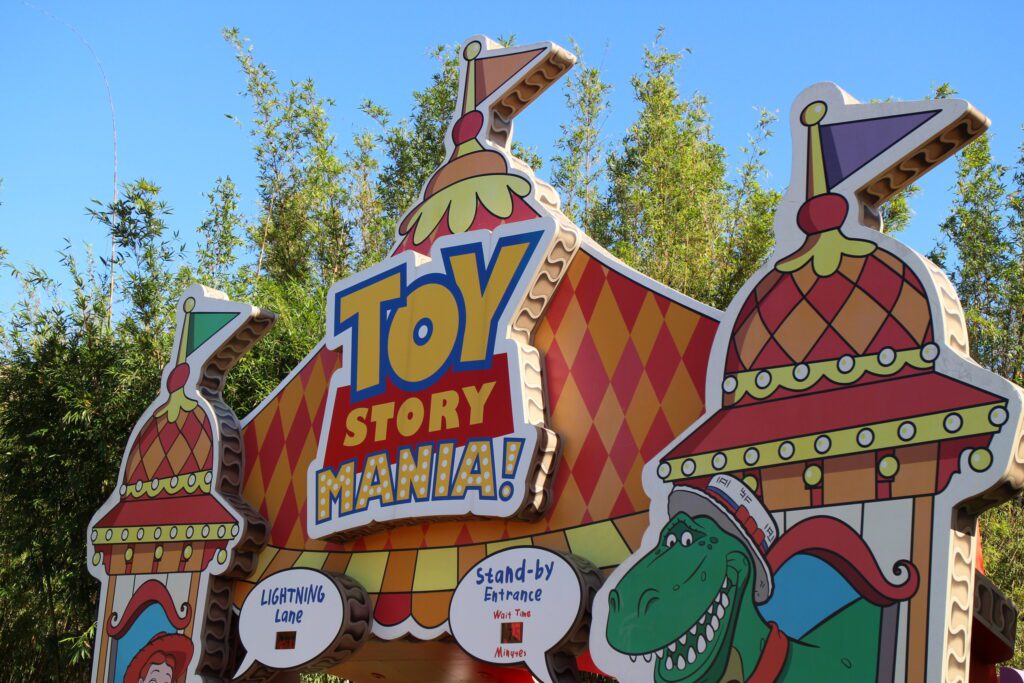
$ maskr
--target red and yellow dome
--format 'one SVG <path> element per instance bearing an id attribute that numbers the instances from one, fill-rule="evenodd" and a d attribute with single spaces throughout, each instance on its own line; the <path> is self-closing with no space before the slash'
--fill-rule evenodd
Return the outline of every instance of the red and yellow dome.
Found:
<path id="1" fill-rule="evenodd" d="M 936 470 L 931 489 L 940 491 L 958 469 L 961 455 L 969 451 L 968 463 L 976 470 L 988 469 L 993 459 L 986 447 L 1008 418 L 1005 398 L 974 387 L 935 369 L 940 353 L 953 353 L 936 342 L 930 297 L 938 295 L 935 285 L 925 286 L 907 262 L 880 246 L 881 240 L 853 239 L 842 232 L 850 208 L 844 196 L 833 192 L 827 147 L 823 153 L 818 128 L 827 108 L 818 101 L 806 107 L 800 120 L 810 131 L 807 199 L 796 214 L 796 225 L 805 235 L 802 247 L 777 262 L 748 293 L 730 327 L 723 326 L 718 333 L 729 335 L 723 364 L 708 369 L 721 385 L 722 405 L 663 457 L 656 472 L 662 480 L 680 483 L 732 472 L 756 490 L 766 469 L 774 468 L 771 478 L 794 472 L 807 488 L 818 488 L 831 471 L 836 482 L 843 478 L 840 456 L 859 456 L 845 465 L 846 469 L 874 466 L 880 485 L 893 480 L 899 470 L 901 452 L 909 460 L 927 458 Z"/>
<path id="2" fill-rule="evenodd" d="M 749 295 L 738 313 L 728 347 L 722 384 L 724 405 L 742 404 L 834 389 L 854 382 L 865 383 L 927 372 L 937 355 L 928 302 L 921 281 L 896 256 L 879 248 L 864 256 L 843 255 L 835 272 L 821 277 L 810 262 L 790 273 L 772 269 Z"/>
<path id="3" fill-rule="evenodd" d="M 535 188 L 529 174 L 514 170 L 510 166 L 526 167 L 522 162 L 515 162 L 507 150 L 511 118 L 550 84 L 572 64 L 572 57 L 557 50 L 538 47 L 497 49 L 496 44 L 486 47 L 478 39 L 466 44 L 461 56 L 464 63 L 459 99 L 461 115 L 450 130 L 449 157 L 424 186 L 421 201 L 411 208 L 398 225 L 399 239 L 393 253 L 408 251 L 429 254 L 432 244 L 441 237 L 477 230 L 493 230 L 503 225 L 537 218 L 540 214 L 531 203 Z M 495 117 L 500 117 L 503 124 L 496 140 L 491 140 Z M 509 95 L 515 103 L 506 102 Z"/>
<path id="4" fill-rule="evenodd" d="M 198 382 L 197 371 L 185 360 L 190 353 L 235 316 L 231 314 L 193 312 L 195 299 L 186 299 L 185 318 L 179 339 L 177 364 L 166 376 L 167 399 L 152 412 L 130 445 L 119 493 L 120 501 L 94 525 L 90 535 L 97 553 L 94 562 L 102 561 L 108 573 L 147 573 L 171 571 L 202 571 L 213 559 L 223 563 L 227 556 L 227 545 L 239 535 L 239 525 L 234 515 L 213 494 L 216 445 L 206 405 L 186 395 L 186 386 L 194 391 Z"/>

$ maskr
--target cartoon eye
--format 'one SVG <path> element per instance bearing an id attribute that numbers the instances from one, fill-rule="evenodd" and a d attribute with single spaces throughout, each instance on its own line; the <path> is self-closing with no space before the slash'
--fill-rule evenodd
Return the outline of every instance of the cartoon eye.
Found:
<path id="1" fill-rule="evenodd" d="M 669 534 L 665 539 L 665 544 L 666 548 L 671 548 L 676 543 L 677 539 L 674 534 Z"/>
<path id="2" fill-rule="evenodd" d="M 683 546 L 690 546 L 693 542 L 693 537 L 689 530 L 680 535 L 679 543 Z"/>

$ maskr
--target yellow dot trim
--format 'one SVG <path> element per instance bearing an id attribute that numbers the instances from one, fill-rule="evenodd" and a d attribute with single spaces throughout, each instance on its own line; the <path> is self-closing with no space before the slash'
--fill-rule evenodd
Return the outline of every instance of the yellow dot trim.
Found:
<path id="1" fill-rule="evenodd" d="M 998 407 L 1005 408 L 1006 403 L 993 403 L 952 411 L 853 427 L 824 433 L 813 433 L 788 439 L 744 445 L 722 451 L 706 452 L 694 455 L 682 454 L 666 461 L 668 468 L 660 468 L 659 475 L 665 482 L 712 475 L 721 472 L 733 472 L 750 469 L 743 456 L 749 448 L 756 447 L 759 453 L 758 468 L 881 450 L 899 447 L 998 432 L 1001 428 L 989 419 L 990 411 Z M 955 433 L 948 432 L 946 419 L 951 414 L 957 414 L 962 421 Z M 869 428 L 875 438 L 866 446 L 859 444 L 857 436 L 865 428 Z M 684 471 L 683 466 L 688 459 L 694 463 Z M 984 457 L 979 456 L 978 465 L 984 463 Z M 907 424 L 913 425 L 913 429 L 906 428 Z"/>
<path id="2" fill-rule="evenodd" d="M 857 382 L 867 375 L 882 377 L 894 375 L 907 367 L 930 369 L 935 363 L 924 359 L 924 349 L 908 349 L 896 352 L 888 348 L 881 353 L 858 356 L 848 356 L 838 359 L 741 372 L 730 376 L 735 382 L 733 391 L 726 391 L 725 395 L 736 402 L 748 395 L 757 399 L 768 398 L 780 388 L 792 391 L 802 391 L 813 387 L 824 378 L 840 385 L 849 385 Z"/>

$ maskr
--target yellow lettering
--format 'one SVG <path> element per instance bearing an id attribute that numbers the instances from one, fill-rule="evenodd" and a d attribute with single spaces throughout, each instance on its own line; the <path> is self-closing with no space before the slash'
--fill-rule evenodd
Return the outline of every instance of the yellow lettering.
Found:
<path id="1" fill-rule="evenodd" d="M 427 444 L 419 447 L 415 459 L 411 449 L 407 447 L 400 449 L 398 453 L 398 464 L 396 498 L 399 502 L 407 502 L 412 496 L 417 500 L 426 500 L 429 496 L 429 483 L 433 445 Z"/>
<path id="2" fill-rule="evenodd" d="M 435 477 L 435 497 L 447 497 L 451 484 L 451 473 L 453 469 L 454 455 L 454 442 L 441 442 L 438 446 L 438 452 L 437 465 Z"/>
<path id="3" fill-rule="evenodd" d="M 450 357 L 458 335 L 459 321 L 458 305 L 448 288 L 437 282 L 428 282 L 417 287 L 407 297 L 405 305 L 393 314 L 387 340 L 388 356 L 392 371 L 396 377 L 409 383 L 418 383 L 430 378 L 440 370 Z"/>
<path id="4" fill-rule="evenodd" d="M 336 298 L 336 316 L 338 325 L 344 325 L 351 321 L 357 354 L 355 353 L 354 379 L 355 391 L 361 391 L 375 387 L 381 383 L 380 337 L 382 328 L 382 307 L 384 303 L 401 297 L 401 275 L 397 272 L 370 284 L 348 292 Z"/>
<path id="5" fill-rule="evenodd" d="M 354 463 L 350 461 L 340 466 L 337 475 L 329 469 L 325 469 L 318 472 L 317 484 L 318 488 L 317 520 L 321 522 L 331 519 L 332 505 L 334 500 L 338 501 L 339 516 L 352 511 L 353 507 L 354 473 Z"/>
<path id="6" fill-rule="evenodd" d="M 365 439 L 367 434 L 367 429 L 365 421 L 368 411 L 364 406 L 350 411 L 346 417 L 346 428 L 347 432 L 345 437 L 343 443 L 347 447 L 360 445 Z"/>
<path id="7" fill-rule="evenodd" d="M 494 380 L 477 387 L 470 386 L 464 387 L 462 390 L 470 407 L 470 416 L 469 421 L 470 425 L 476 425 L 482 423 L 484 418 L 484 407 L 495 385 Z"/>
<path id="8" fill-rule="evenodd" d="M 463 498 L 469 489 L 478 489 L 482 498 L 492 498 L 494 489 L 493 459 L 489 440 L 475 440 L 467 443 L 459 468 L 454 478 L 454 485 L 451 493 L 452 497 Z"/>
<path id="9" fill-rule="evenodd" d="M 394 416 L 395 407 L 393 401 L 388 403 L 378 404 L 373 406 L 370 412 L 370 418 L 374 425 L 374 440 L 378 442 L 383 441 L 387 438 L 388 423 Z"/>
<path id="10" fill-rule="evenodd" d="M 459 420 L 457 410 L 459 402 L 459 396 L 457 392 L 452 390 L 448 390 L 432 394 L 428 428 L 430 432 L 436 432 L 442 430 L 442 421 L 445 429 L 459 428 Z"/>
<path id="11" fill-rule="evenodd" d="M 360 484 L 357 506 L 357 510 L 365 510 L 372 499 L 379 498 L 385 504 L 393 503 L 394 490 L 389 463 L 386 452 L 367 456 Z"/>
<path id="12" fill-rule="evenodd" d="M 491 334 L 494 317 L 499 313 L 498 308 L 512 283 L 513 277 L 529 249 L 530 244 L 522 243 L 505 244 L 493 257 L 486 288 L 482 285 L 478 259 L 474 253 L 457 254 L 450 257 L 450 267 L 462 297 L 465 309 L 465 328 L 461 353 L 461 362 L 477 362 L 485 360 L 490 349 Z"/>
<path id="13" fill-rule="evenodd" d="M 424 406 L 421 400 L 417 397 L 413 396 L 406 399 L 402 404 L 399 410 L 396 422 L 398 430 L 402 436 L 408 437 L 416 433 L 420 428 L 423 422 L 424 416 Z"/>

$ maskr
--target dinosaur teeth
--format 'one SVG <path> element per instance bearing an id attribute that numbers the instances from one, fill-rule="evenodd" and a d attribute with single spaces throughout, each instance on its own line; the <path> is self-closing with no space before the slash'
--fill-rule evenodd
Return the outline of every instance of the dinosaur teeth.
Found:
<path id="1" fill-rule="evenodd" d="M 706 651 L 721 625 L 730 602 L 726 591 L 728 587 L 728 578 L 722 583 L 722 589 L 697 621 L 676 640 L 656 652 L 655 658 L 664 662 L 666 670 L 674 670 L 682 671 L 688 662 L 692 664 L 696 659 L 698 653 L 702 654 Z M 688 636 L 695 636 L 695 645 L 687 647 L 687 641 L 694 643 Z M 651 661 L 651 652 L 644 656 L 645 661 Z M 635 657 L 630 658 L 635 661 Z"/>
<path id="2" fill-rule="evenodd" d="M 629 657 L 631 662 L 634 663 L 637 661 L 637 656 L 635 655 L 630 655 Z"/>
<path id="3" fill-rule="evenodd" d="M 644 661 L 648 663 L 652 661 L 652 653 L 645 653 L 643 656 Z"/>

